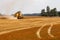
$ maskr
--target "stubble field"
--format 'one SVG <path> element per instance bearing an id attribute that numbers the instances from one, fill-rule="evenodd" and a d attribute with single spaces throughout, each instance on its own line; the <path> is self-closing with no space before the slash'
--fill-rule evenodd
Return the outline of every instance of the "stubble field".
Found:
<path id="1" fill-rule="evenodd" d="M 36 17 L 32 16 L 33 17 L 29 16 L 27 16 L 22 19 L 0 19 L 0 40 L 60 40 L 60 17 L 42 17 L 34 16 Z"/>

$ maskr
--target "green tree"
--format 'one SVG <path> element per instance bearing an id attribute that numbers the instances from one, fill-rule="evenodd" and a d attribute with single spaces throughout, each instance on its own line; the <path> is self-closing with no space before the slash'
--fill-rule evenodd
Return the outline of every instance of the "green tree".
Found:
<path id="1" fill-rule="evenodd" d="M 52 9 L 54 10 L 54 16 L 59 16 L 59 15 L 56 8 Z"/>
<path id="2" fill-rule="evenodd" d="M 57 11 L 56 8 L 52 9 L 50 12 L 51 16 L 59 16 Z"/>
<path id="3" fill-rule="evenodd" d="M 50 7 L 48 5 L 46 9 L 47 12 L 46 13 L 48 17 L 50 14 Z"/>
<path id="4" fill-rule="evenodd" d="M 41 15 L 44 16 L 45 16 L 45 9 L 42 9 L 41 11 Z"/>

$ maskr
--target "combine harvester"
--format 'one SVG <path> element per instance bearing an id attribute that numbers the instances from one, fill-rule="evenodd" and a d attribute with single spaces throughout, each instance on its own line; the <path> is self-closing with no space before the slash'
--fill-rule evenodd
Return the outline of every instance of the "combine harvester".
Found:
<path id="1" fill-rule="evenodd" d="M 23 17 L 21 11 L 19 11 L 15 13 L 14 16 L 15 17 L 17 17 L 17 19 L 22 19 Z"/>
<path id="2" fill-rule="evenodd" d="M 22 19 L 23 17 L 21 11 L 16 12 L 13 16 L 6 15 L 2 15 L 1 14 L 0 19 Z"/>

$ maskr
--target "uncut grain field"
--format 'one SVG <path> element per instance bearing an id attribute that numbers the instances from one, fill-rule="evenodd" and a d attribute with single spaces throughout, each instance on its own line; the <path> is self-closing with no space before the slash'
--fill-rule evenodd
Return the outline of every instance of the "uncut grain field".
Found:
<path id="1" fill-rule="evenodd" d="M 33 16 L 24 16 L 24 18 L 22 19 L 0 19 L 0 40 L 60 40 L 60 17 L 47 17 Z"/>

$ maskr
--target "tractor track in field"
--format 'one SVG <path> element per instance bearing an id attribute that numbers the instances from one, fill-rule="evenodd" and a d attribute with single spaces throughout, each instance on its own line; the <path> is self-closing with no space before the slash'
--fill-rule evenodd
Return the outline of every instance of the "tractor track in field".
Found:
<path id="1" fill-rule="evenodd" d="M 25 31 L 24 33 L 21 34 L 23 34 L 29 31 L 32 32 L 34 35 L 37 36 L 37 38 L 39 38 L 39 39 L 47 38 L 48 37 L 50 38 L 51 37 L 51 38 L 56 38 L 56 36 L 54 35 L 54 32 L 53 33 L 51 33 L 52 29 L 54 25 L 60 24 L 60 21 L 56 21 L 57 22 L 43 23 L 43 24 L 41 24 L 39 27 L 36 27 L 36 28 L 38 28 L 38 29 L 34 30 L 31 29 L 31 28 L 35 28 L 35 27 L 27 27 L 27 28 L 21 28 L 21 29 L 13 29 L 13 30 L 3 31 L 3 32 L 0 32 L 0 37 L 2 35 L 4 36 L 5 34 L 7 35 L 11 33 L 18 31 L 21 33 L 19 30 Z M 29 34 L 26 34 L 26 35 L 29 35 Z M 27 31 L 25 31 L 26 29 Z M 32 31 L 30 31 L 30 30 L 32 30 Z M 46 33 L 44 34 L 44 32 Z M 53 30 L 55 30 L 53 29 Z M 32 35 L 30 34 L 30 35 Z M 45 37 L 45 36 L 47 36 Z M 32 26 L 32 25 L 31 26 Z M 34 31 L 34 32 L 33 31 Z M 18 33 L 17 33 L 18 34 Z M 44 35 L 43 34 L 44 34 Z"/>

